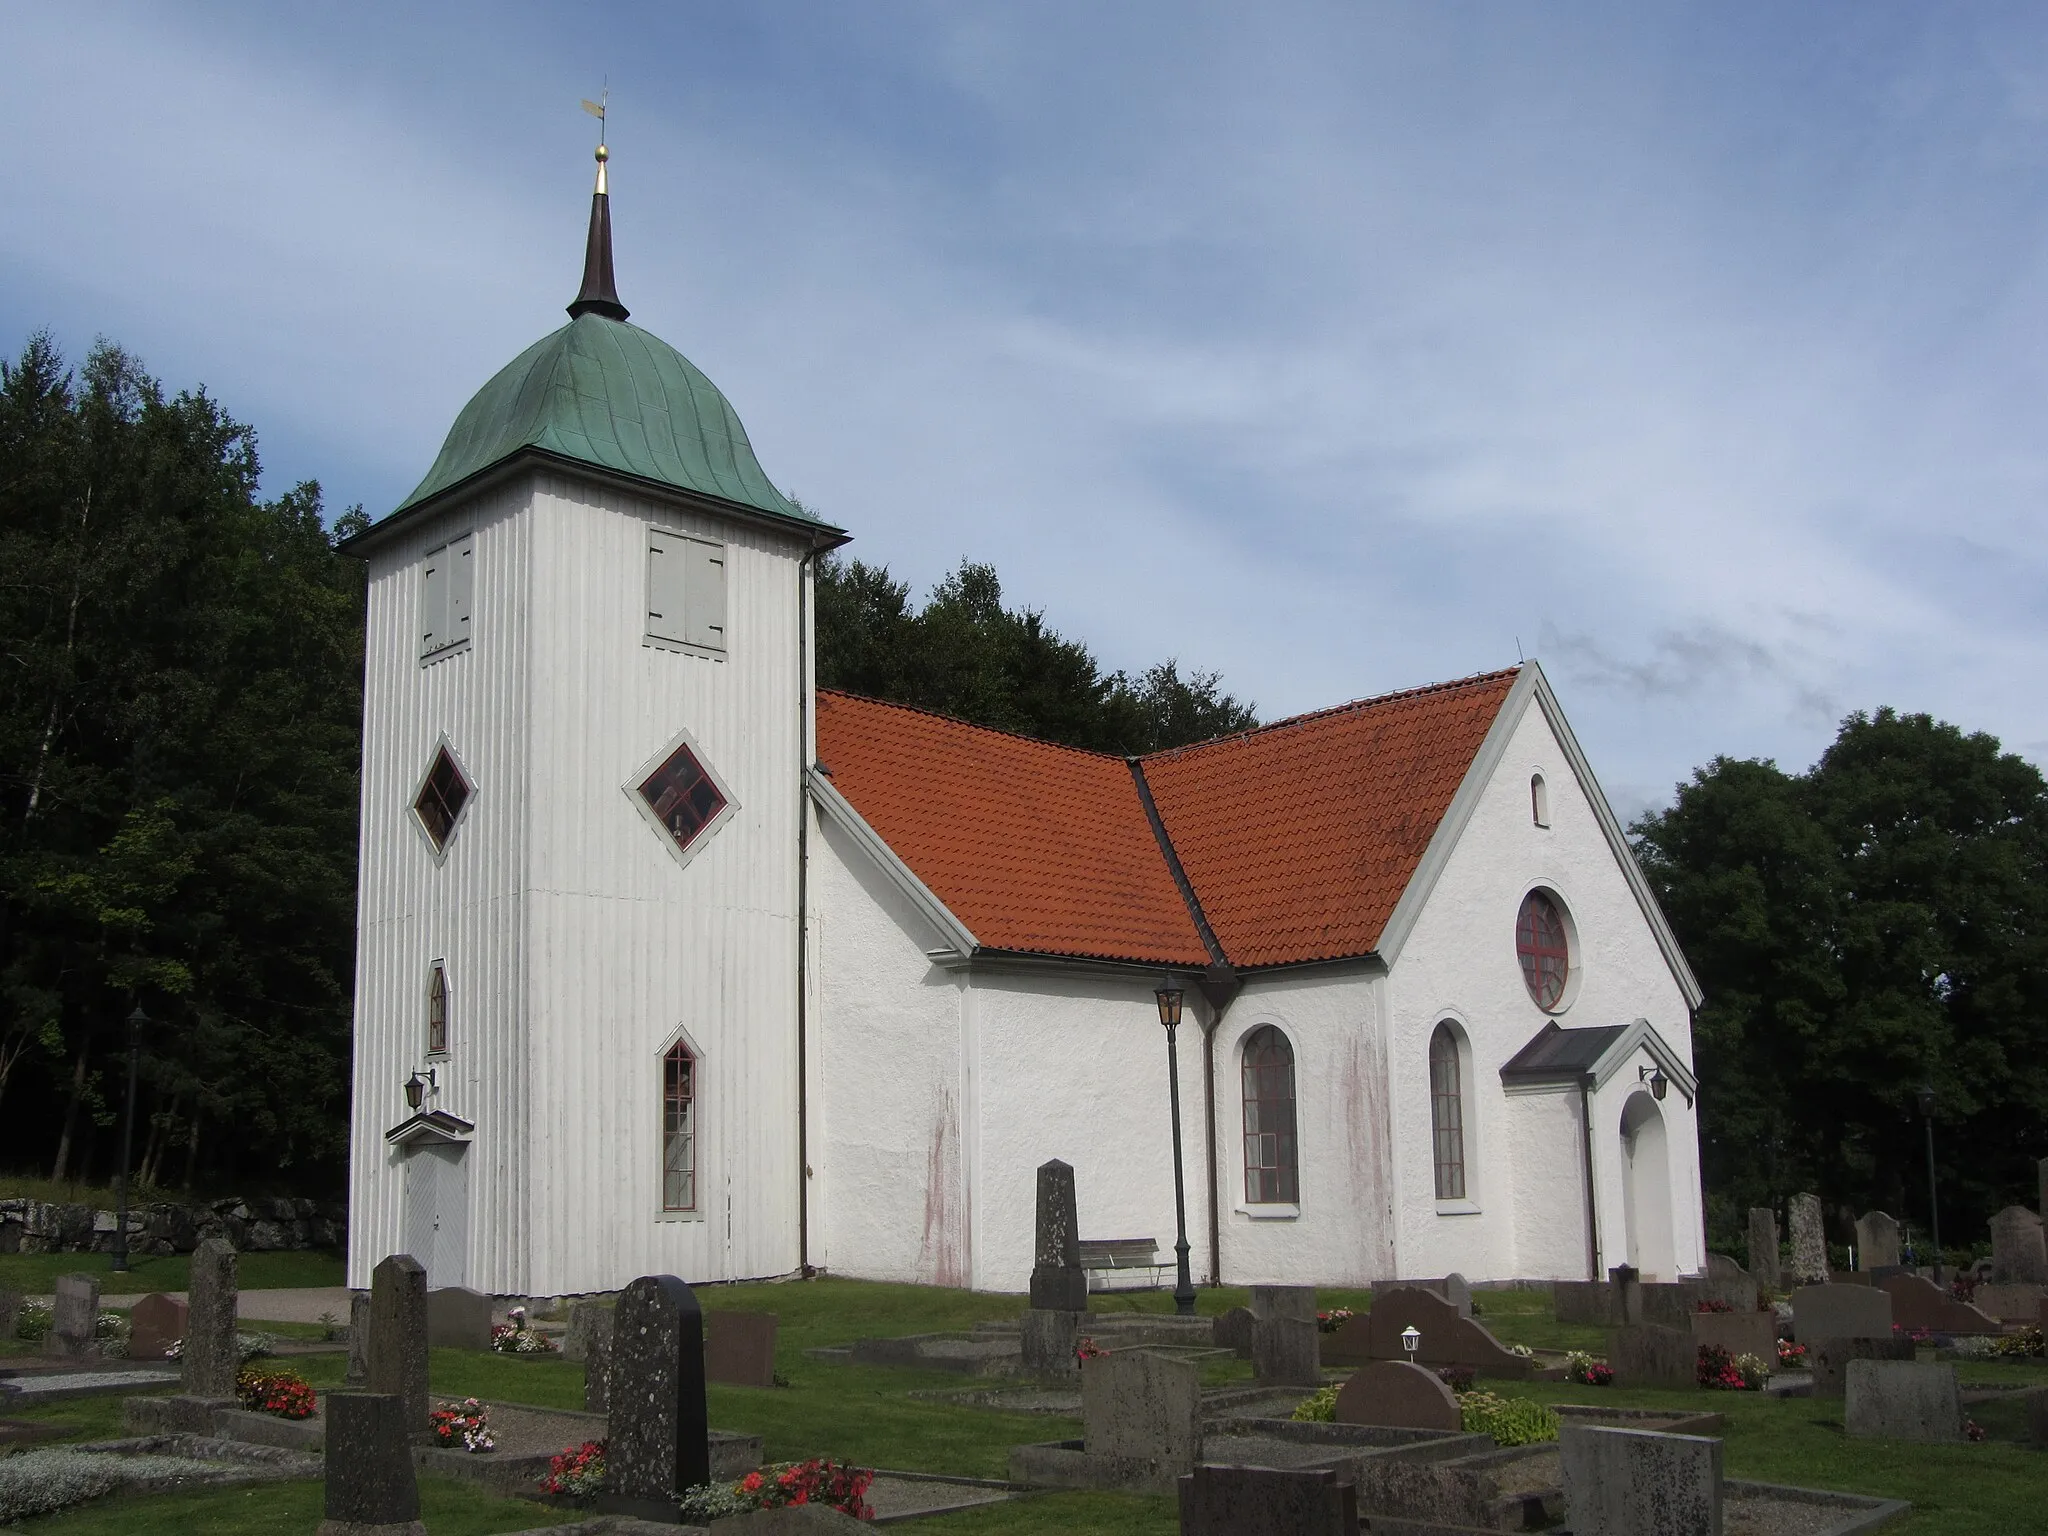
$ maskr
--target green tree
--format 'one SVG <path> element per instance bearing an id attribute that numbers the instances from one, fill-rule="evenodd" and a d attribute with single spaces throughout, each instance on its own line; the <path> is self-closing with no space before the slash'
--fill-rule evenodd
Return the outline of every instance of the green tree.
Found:
<path id="1" fill-rule="evenodd" d="M 200 392 L 168 396 L 128 355 L 102 343 L 74 377 L 47 336 L 37 336 L 0 373 L 0 779 L 0 1157 L 45 1161 L 58 1177 L 106 1173 L 124 1048 L 121 1022 L 139 998 L 163 1025 L 147 1043 L 139 1162 L 152 1174 L 338 1181 L 345 1140 L 361 653 L 362 567 L 332 551 L 314 484 L 262 501 L 254 435 Z"/>
<path id="2" fill-rule="evenodd" d="M 1720 1219 L 1810 1187 L 1839 1212 L 1878 1206 L 1926 1222 L 1924 1145 L 1916 1101 L 1923 1084 L 1934 1088 L 1946 1233 L 1967 1239 L 1998 1206 L 2032 1196 L 2034 1159 L 2048 1154 L 2048 790 L 2039 771 L 1986 734 L 1886 709 L 1850 716 L 1823 757 L 1805 774 L 1786 774 L 1770 762 L 1717 759 L 1680 787 L 1674 805 L 1635 824 L 1636 849 L 1708 996 L 1696 1022 L 1706 1180 Z"/>
<path id="3" fill-rule="evenodd" d="M 1006 608 L 997 573 L 989 565 L 966 562 L 934 587 L 921 610 L 912 603 L 908 585 L 894 580 L 885 567 L 828 557 L 820 562 L 817 585 L 817 664 L 820 684 L 939 711 L 985 725 L 1085 748 L 1123 754 L 1150 752 L 1245 729 L 1257 723 L 1254 707 L 1223 692 L 1217 674 L 1196 672 L 1184 678 L 1171 658 L 1132 678 L 1121 671 L 1105 673 L 1086 646 L 1049 628 L 1039 610 Z"/>

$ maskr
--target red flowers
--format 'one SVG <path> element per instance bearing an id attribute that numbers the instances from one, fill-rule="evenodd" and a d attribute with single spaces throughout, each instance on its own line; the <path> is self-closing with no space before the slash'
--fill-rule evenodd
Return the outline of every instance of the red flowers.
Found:
<path id="1" fill-rule="evenodd" d="M 757 1507 L 767 1509 L 820 1502 L 862 1521 L 874 1519 L 874 1513 L 863 1497 L 874 1479 L 873 1471 L 821 1458 L 778 1468 L 773 1467 L 749 1473 L 736 1487 L 736 1491 L 759 1501 Z"/>
<path id="2" fill-rule="evenodd" d="M 1337 1308 L 1316 1313 L 1316 1318 L 1319 1331 L 1323 1333 L 1336 1333 L 1355 1315 L 1350 1308 Z"/>
<path id="3" fill-rule="evenodd" d="M 1806 1363 L 1807 1349 L 1805 1345 L 1784 1339 L 1778 1339 L 1776 1343 L 1778 1362 L 1781 1368 L 1787 1370 L 1804 1368 Z"/>
<path id="4" fill-rule="evenodd" d="M 236 1378 L 236 1397 L 245 1409 L 269 1413 L 291 1420 L 302 1420 L 311 1416 L 316 1407 L 316 1394 L 311 1385 L 296 1374 L 282 1371 L 263 1371 L 252 1367 L 241 1369 Z"/>
<path id="5" fill-rule="evenodd" d="M 558 1454 L 551 1459 L 550 1472 L 541 1482 L 542 1492 L 573 1497 L 589 1497 L 601 1488 L 604 1476 L 606 1441 L 592 1440 Z"/>
<path id="6" fill-rule="evenodd" d="M 1762 1389 L 1767 1372 L 1763 1362 L 1752 1355 L 1732 1357 L 1726 1349 L 1711 1345 L 1700 1345 L 1697 1356 L 1696 1379 L 1699 1386 L 1714 1389 L 1745 1391 Z"/>
<path id="7" fill-rule="evenodd" d="M 1708 1298 L 1699 1300 L 1696 1304 L 1696 1311 L 1702 1313 L 1730 1313 L 1735 1310 L 1731 1304 L 1721 1300 Z"/>
<path id="8" fill-rule="evenodd" d="M 1081 1339 L 1076 1348 L 1076 1357 L 1079 1362 L 1102 1357 L 1107 1352 L 1100 1348 L 1091 1337 Z"/>

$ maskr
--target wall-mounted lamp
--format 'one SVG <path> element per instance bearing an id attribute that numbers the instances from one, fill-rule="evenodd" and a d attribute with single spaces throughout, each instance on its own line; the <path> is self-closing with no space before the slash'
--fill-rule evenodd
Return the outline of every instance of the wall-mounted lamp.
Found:
<path id="1" fill-rule="evenodd" d="M 1666 1097 L 1670 1080 L 1657 1068 L 1646 1066 L 1639 1066 L 1638 1073 L 1639 1084 L 1647 1080 L 1654 1100 L 1661 1103 Z"/>
<path id="2" fill-rule="evenodd" d="M 420 1108 L 426 1092 L 430 1089 L 438 1093 L 435 1069 L 430 1066 L 423 1080 L 416 1069 L 403 1086 L 406 1099 L 409 1107 L 416 1111 Z"/>

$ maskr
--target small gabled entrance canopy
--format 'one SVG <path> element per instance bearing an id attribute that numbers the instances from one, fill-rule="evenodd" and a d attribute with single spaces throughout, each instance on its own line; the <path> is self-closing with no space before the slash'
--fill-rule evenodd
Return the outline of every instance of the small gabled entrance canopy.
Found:
<path id="1" fill-rule="evenodd" d="M 1690 1105 L 1697 1097 L 1697 1082 L 1692 1071 L 1646 1019 L 1639 1018 L 1628 1024 L 1567 1029 L 1552 1021 L 1499 1069 L 1503 1085 L 1508 1091 L 1577 1086 L 1590 1076 L 1595 1091 L 1625 1066 L 1638 1048 L 1645 1049 Z"/>
<path id="2" fill-rule="evenodd" d="M 451 1113 L 436 1109 L 417 1113 L 384 1133 L 387 1144 L 400 1148 L 429 1144 L 468 1144 L 474 1129 L 474 1124 Z"/>

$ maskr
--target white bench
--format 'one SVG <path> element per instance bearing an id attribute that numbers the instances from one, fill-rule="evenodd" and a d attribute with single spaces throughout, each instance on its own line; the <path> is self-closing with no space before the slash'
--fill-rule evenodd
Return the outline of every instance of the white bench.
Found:
<path id="1" fill-rule="evenodd" d="M 1161 1261 L 1156 1238 L 1133 1238 L 1129 1239 L 1080 1240 L 1078 1244 L 1080 1263 L 1090 1291 L 1125 1291 L 1163 1288 L 1168 1265 Z"/>

